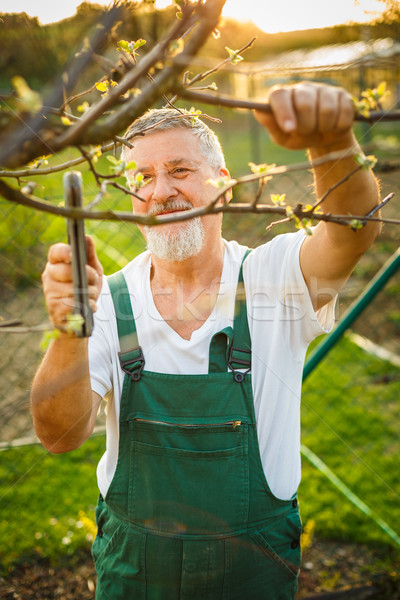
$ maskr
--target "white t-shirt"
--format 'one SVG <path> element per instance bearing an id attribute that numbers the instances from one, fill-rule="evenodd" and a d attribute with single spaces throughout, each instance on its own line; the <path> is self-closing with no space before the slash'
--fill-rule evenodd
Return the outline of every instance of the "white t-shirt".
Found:
<path id="1" fill-rule="evenodd" d="M 252 381 L 259 447 L 265 475 L 272 492 L 280 499 L 290 499 L 296 491 L 300 481 L 300 397 L 303 365 L 307 346 L 316 336 L 329 330 L 334 322 L 334 300 L 315 314 L 299 263 L 299 251 L 305 237 L 302 231 L 296 233 L 277 236 L 270 242 L 255 249 L 245 260 L 243 272 L 252 349 Z M 224 263 L 217 302 L 209 318 L 192 335 L 190 340 L 183 339 L 163 320 L 154 303 L 150 287 L 151 255 L 145 251 L 123 268 L 129 291 L 139 340 L 145 359 L 145 369 L 153 372 L 177 374 L 204 374 L 208 372 L 209 346 L 212 335 L 228 326 L 233 326 L 234 304 L 239 270 L 246 248 L 233 241 L 225 242 Z M 93 390 L 107 399 L 107 448 L 98 465 L 97 474 L 100 492 L 105 496 L 114 474 L 118 455 L 120 399 L 124 376 L 118 358 L 119 344 L 114 309 L 108 284 L 105 278 L 95 317 L 94 331 L 89 343 L 90 370 Z"/>

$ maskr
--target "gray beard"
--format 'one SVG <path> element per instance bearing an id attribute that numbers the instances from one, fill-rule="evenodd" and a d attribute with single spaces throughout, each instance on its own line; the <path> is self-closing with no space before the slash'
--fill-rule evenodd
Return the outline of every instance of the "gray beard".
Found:
<path id="1" fill-rule="evenodd" d="M 157 258 L 172 262 L 176 261 L 180 262 L 192 257 L 198 255 L 202 248 L 205 234 L 204 228 L 200 218 L 197 217 L 179 225 L 176 231 L 167 233 L 160 231 L 158 227 L 145 227 L 147 245 L 147 249 Z M 180 201 L 173 201 L 165 205 L 153 207 L 152 214 L 156 214 L 164 210 L 170 210 L 182 208 L 192 208 L 190 204 Z"/>

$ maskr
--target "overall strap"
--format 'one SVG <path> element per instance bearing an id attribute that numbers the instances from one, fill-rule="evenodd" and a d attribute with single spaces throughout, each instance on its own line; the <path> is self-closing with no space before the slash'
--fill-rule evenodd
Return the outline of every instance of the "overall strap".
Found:
<path id="1" fill-rule="evenodd" d="M 107 278 L 110 289 L 116 316 L 118 334 L 121 350 L 118 354 L 122 370 L 126 373 L 131 376 L 132 380 L 136 381 L 140 380 L 142 371 L 144 367 L 145 362 L 142 350 L 138 343 L 136 327 L 131 304 L 128 287 L 122 270 L 108 277 Z"/>
<path id="2" fill-rule="evenodd" d="M 236 292 L 233 334 L 233 341 L 229 348 L 228 365 L 229 369 L 233 372 L 235 381 L 239 383 L 243 381 L 246 375 L 251 369 L 251 342 L 248 324 L 246 298 L 243 277 L 243 265 L 245 260 L 250 253 L 252 249 L 247 249 L 240 268 L 237 288 Z"/>
<path id="3" fill-rule="evenodd" d="M 227 327 L 213 335 L 211 340 L 209 350 L 209 373 L 219 373 L 227 371 L 228 352 L 233 338 L 233 331 L 232 327 Z"/>
<path id="4" fill-rule="evenodd" d="M 214 372 L 222 372 L 226 371 L 227 365 L 234 374 L 235 381 L 239 382 L 243 381 L 245 374 L 251 370 L 251 346 L 250 335 L 248 326 L 246 300 L 243 279 L 243 262 L 252 250 L 248 249 L 243 258 L 240 269 L 235 299 L 234 316 L 234 328 L 228 327 L 214 335 L 210 343 L 209 360 L 209 373 Z M 245 368 L 245 372 L 241 371 Z"/>

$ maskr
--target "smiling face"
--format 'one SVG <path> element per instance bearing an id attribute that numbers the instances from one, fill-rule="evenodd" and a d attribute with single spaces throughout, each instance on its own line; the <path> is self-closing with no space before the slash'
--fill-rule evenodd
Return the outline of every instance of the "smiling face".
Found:
<path id="1" fill-rule="evenodd" d="M 200 151 L 199 140 L 188 128 L 173 128 L 153 133 L 134 139 L 134 148 L 128 151 L 125 159 L 136 162 L 136 169 L 128 173 L 128 178 L 140 172 L 147 183 L 139 192 L 145 203 L 132 196 L 133 209 L 135 213 L 156 214 L 165 214 L 205 206 L 216 197 L 216 189 L 206 181 L 227 174 L 227 169 L 212 167 Z M 153 233 L 166 239 L 175 237 L 193 229 L 192 223 L 197 221 L 203 229 L 203 241 L 211 244 L 221 237 L 221 215 L 212 215 L 196 219 L 153 227 L 139 227 L 148 242 Z"/>

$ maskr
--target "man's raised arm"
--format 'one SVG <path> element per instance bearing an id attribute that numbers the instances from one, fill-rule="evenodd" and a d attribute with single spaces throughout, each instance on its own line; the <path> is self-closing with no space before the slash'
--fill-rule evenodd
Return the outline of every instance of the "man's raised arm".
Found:
<path id="1" fill-rule="evenodd" d="M 333 152 L 344 151 L 356 154 L 361 152 L 352 130 L 354 111 L 350 95 L 341 88 L 319 84 L 304 83 L 291 86 L 274 87 L 268 95 L 273 114 L 256 113 L 257 119 L 265 126 L 276 143 L 289 149 L 307 149 L 312 162 Z M 315 309 L 319 308 L 328 302 L 343 286 L 361 256 L 379 235 L 380 227 L 378 223 L 370 223 L 356 231 L 344 226 L 320 221 L 312 236 L 306 238 L 301 248 L 300 264 Z M 325 213 L 365 215 L 379 203 L 379 188 L 372 171 L 360 169 L 328 194 L 321 207 Z M 314 168 L 316 195 L 320 198 L 358 167 L 353 156 L 335 159 Z"/>
<path id="2" fill-rule="evenodd" d="M 72 450 L 80 446 L 92 433 L 101 398 L 91 390 L 88 357 L 88 339 L 75 336 L 61 331 L 59 337 L 52 342 L 37 372 L 32 385 L 31 396 L 31 408 L 36 432 L 43 445 L 51 452 L 60 453 Z M 73 292 L 70 246 L 63 244 L 55 244 L 49 250 L 48 261 L 42 276 L 43 287 L 50 318 L 54 325 L 61 329 L 65 326 L 67 315 L 71 312 Z M 96 301 L 100 293 L 103 271 L 95 251 L 93 241 L 87 236 L 87 253 L 88 261 L 87 270 L 89 297 L 92 310 L 96 311 Z"/>

